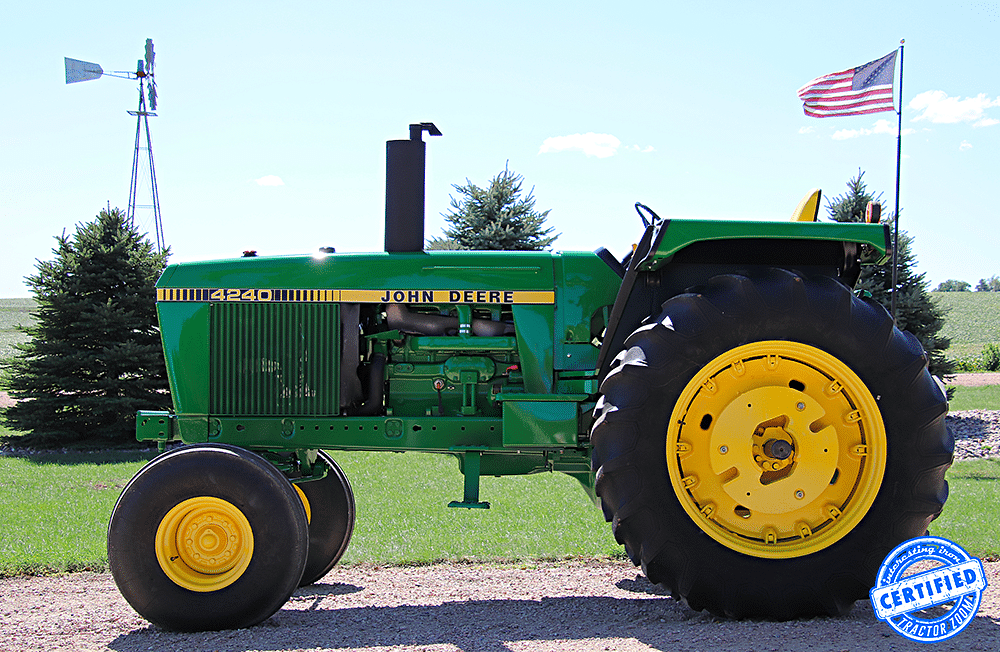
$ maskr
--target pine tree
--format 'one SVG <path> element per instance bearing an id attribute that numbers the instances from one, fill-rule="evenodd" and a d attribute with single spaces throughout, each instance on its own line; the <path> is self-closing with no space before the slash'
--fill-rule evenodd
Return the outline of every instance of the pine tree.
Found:
<path id="1" fill-rule="evenodd" d="M 8 391 L 18 401 L 3 414 L 5 425 L 29 433 L 20 439 L 23 443 L 49 445 L 84 441 L 124 443 L 134 438 L 135 414 L 138 409 L 165 409 L 169 404 L 165 368 L 156 319 L 154 285 L 170 252 L 155 253 L 152 244 L 141 236 L 121 210 L 101 211 L 93 222 L 77 226 L 74 236 L 58 235 L 53 261 L 37 261 L 37 274 L 26 278 L 37 302 L 36 324 L 22 329 L 30 337 L 7 366 Z"/>
<path id="2" fill-rule="evenodd" d="M 939 334 L 944 324 L 944 311 L 933 302 L 928 291 L 928 284 L 924 273 L 916 273 L 916 259 L 911 249 L 913 238 L 901 230 L 899 236 L 899 250 L 897 254 L 897 272 L 896 323 L 899 328 L 910 332 L 918 338 L 927 353 L 931 374 L 944 378 L 954 373 L 954 363 L 944 356 L 950 344 L 950 339 Z M 827 212 L 832 219 L 841 222 L 864 222 L 866 208 L 869 202 L 881 203 L 881 193 L 877 196 L 869 192 L 863 180 L 864 172 L 859 170 L 858 175 L 847 182 L 848 192 L 828 201 Z M 866 291 L 887 310 L 891 310 L 892 267 L 888 265 L 864 265 L 857 286 L 858 291 Z M 893 225 L 893 216 L 883 212 L 883 222 Z"/>
<path id="3" fill-rule="evenodd" d="M 480 188 L 467 179 L 465 186 L 453 185 L 460 198 L 450 196 L 452 212 L 443 215 L 451 227 L 444 230 L 445 239 L 435 238 L 430 243 L 435 248 L 452 248 L 472 250 L 545 250 L 559 235 L 548 237 L 553 228 L 544 228 L 544 222 L 550 210 L 539 212 L 534 210 L 535 201 L 532 188 L 525 197 L 521 197 L 523 178 L 506 168 L 494 177 L 487 188 Z M 457 246 L 451 247 L 449 239 Z"/>
<path id="4" fill-rule="evenodd" d="M 455 240 L 449 237 L 441 237 L 433 236 L 425 243 L 425 250 L 457 250 L 461 248 Z"/>

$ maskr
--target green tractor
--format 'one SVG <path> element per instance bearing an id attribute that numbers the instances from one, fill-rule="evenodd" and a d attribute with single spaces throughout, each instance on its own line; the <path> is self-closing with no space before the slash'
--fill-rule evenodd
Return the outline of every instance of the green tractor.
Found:
<path id="1" fill-rule="evenodd" d="M 808 194 L 788 222 L 665 220 L 636 204 L 646 229 L 630 255 L 620 262 L 602 248 L 594 252 L 424 251 L 424 132 L 441 135 L 432 123 L 410 125 L 410 139 L 388 141 L 385 252 L 242 258 L 168 266 L 156 285 L 158 312 L 174 410 L 137 414 L 137 439 L 157 443 L 164 452 L 140 470 L 125 488 L 109 520 L 108 551 L 113 577 L 126 600 L 148 621 L 172 630 L 243 628 L 272 616 L 297 588 L 320 580 L 344 554 L 354 525 L 354 501 L 350 484 L 328 450 L 440 452 L 457 458 L 465 485 L 453 507 L 487 508 L 479 495 L 480 477 L 557 471 L 571 475 L 595 498 L 628 556 L 649 578 L 691 606 L 724 616 L 780 619 L 845 612 L 873 586 L 880 562 L 899 542 L 924 534 L 945 503 L 953 443 L 944 423 L 948 401 L 916 337 L 899 330 L 882 306 L 852 290 L 864 264 L 883 264 L 889 250 L 888 228 L 880 224 L 818 223 L 819 191 Z"/>

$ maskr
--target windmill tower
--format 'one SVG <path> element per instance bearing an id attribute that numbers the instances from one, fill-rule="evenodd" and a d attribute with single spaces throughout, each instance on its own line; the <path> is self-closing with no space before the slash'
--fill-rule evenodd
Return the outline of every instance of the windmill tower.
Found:
<path id="1" fill-rule="evenodd" d="M 135 72 L 125 71 L 105 72 L 99 64 L 65 58 L 66 84 L 92 80 L 105 76 L 137 80 L 139 96 L 137 110 L 127 112 L 136 117 L 136 134 L 132 165 L 127 217 L 131 224 L 136 225 L 136 209 L 152 209 L 157 251 L 162 251 L 165 246 L 149 124 L 149 117 L 156 117 L 157 91 L 154 72 L 155 56 L 152 39 L 146 39 L 144 58 L 138 61 Z M 137 204 L 138 189 L 145 174 L 148 181 L 150 204 Z"/>

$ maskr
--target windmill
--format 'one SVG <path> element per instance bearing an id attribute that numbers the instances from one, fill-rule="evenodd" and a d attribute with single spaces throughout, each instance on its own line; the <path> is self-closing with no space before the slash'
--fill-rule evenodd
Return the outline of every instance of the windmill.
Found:
<path id="1" fill-rule="evenodd" d="M 152 39 L 146 39 L 144 59 L 138 60 L 135 72 L 127 71 L 105 72 L 99 64 L 64 57 L 66 84 L 75 83 L 97 79 L 106 76 L 137 80 L 139 95 L 137 111 L 127 111 L 131 115 L 136 116 L 136 135 L 131 174 L 128 211 L 127 215 L 131 224 L 135 224 L 137 208 L 152 208 L 157 250 L 162 251 L 165 247 L 148 117 L 156 117 L 157 91 L 154 72 L 155 56 Z M 148 161 L 149 185 L 151 205 L 137 206 L 136 199 L 140 174 L 140 164 Z M 143 149 L 146 153 L 145 162 L 139 154 Z M 145 147 L 143 147 L 142 131 L 145 131 Z"/>

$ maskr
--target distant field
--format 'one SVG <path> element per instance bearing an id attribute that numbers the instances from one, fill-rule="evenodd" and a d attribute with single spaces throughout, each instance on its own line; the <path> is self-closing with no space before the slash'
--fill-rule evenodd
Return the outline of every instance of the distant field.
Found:
<path id="1" fill-rule="evenodd" d="M 14 354 L 13 344 L 26 341 L 25 336 L 17 329 L 19 325 L 27 326 L 34 322 L 29 312 L 35 308 L 35 300 L 28 298 L 6 298 L 0 300 L 0 360 L 11 358 Z"/>
<path id="2" fill-rule="evenodd" d="M 930 292 L 931 297 L 940 306 L 946 309 L 945 324 L 941 333 L 951 339 L 951 345 L 947 352 L 948 357 L 952 359 L 970 356 L 978 356 L 986 343 L 1000 343 L 1000 292 Z"/>

